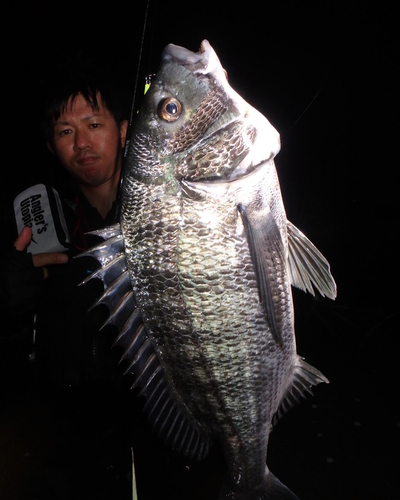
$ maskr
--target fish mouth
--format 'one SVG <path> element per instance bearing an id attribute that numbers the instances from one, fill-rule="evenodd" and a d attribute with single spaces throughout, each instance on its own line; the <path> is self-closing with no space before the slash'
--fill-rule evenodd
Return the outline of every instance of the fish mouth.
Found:
<path id="1" fill-rule="evenodd" d="M 209 42 L 207 40 L 203 40 L 200 45 L 198 52 L 200 54 L 202 54 L 206 52 L 208 48 L 209 51 L 210 46 Z"/>
<path id="2" fill-rule="evenodd" d="M 199 52 L 194 52 L 183 47 L 172 44 L 166 46 L 162 54 L 162 61 L 174 61 L 185 67 L 195 73 L 204 73 L 208 66 L 210 56 L 213 50 L 210 44 L 207 40 L 203 40 L 200 45 Z"/>

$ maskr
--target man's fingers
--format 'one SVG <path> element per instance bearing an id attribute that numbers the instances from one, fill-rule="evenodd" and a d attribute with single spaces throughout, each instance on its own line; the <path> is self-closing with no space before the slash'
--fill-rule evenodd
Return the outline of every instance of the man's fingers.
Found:
<path id="1" fill-rule="evenodd" d="M 33 262 L 35 267 L 41 267 L 49 265 L 60 264 L 65 264 L 68 260 L 68 256 L 63 253 L 53 252 L 55 253 L 44 253 L 36 254 L 32 256 Z"/>
<path id="2" fill-rule="evenodd" d="M 44 266 L 59 264 L 64 264 L 68 261 L 68 257 L 66 254 L 58 252 L 51 253 L 41 253 L 32 255 L 32 260 L 35 267 L 43 267 L 44 279 L 48 278 L 48 269 Z M 29 227 L 25 226 L 18 237 L 14 242 L 14 247 L 19 251 L 24 251 L 29 245 L 31 241 L 32 235 L 32 231 Z"/>
<path id="3" fill-rule="evenodd" d="M 18 237 L 14 242 L 14 246 L 18 251 L 22 251 L 26 249 L 30 243 L 31 242 L 32 234 L 32 229 L 27 226 L 25 226 Z"/>

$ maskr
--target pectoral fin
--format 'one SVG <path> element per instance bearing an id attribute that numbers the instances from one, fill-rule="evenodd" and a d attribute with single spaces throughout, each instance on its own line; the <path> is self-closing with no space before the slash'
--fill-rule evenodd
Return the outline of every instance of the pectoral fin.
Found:
<path id="1" fill-rule="evenodd" d="M 251 217 L 250 213 L 244 205 L 238 205 L 238 209 L 243 221 L 244 226 L 257 281 L 260 302 L 264 309 L 269 327 L 274 338 L 278 345 L 282 347 L 283 343 L 282 334 L 276 316 L 275 308 L 273 297 L 280 293 L 278 287 L 277 276 L 285 271 L 284 247 L 279 229 L 274 219 L 271 215 L 266 217 L 260 222 Z"/>

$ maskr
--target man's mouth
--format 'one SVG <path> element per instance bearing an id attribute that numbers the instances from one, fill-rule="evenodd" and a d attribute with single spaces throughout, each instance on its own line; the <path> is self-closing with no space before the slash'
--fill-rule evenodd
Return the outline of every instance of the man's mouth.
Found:
<path id="1" fill-rule="evenodd" d="M 98 156 L 89 155 L 77 159 L 77 163 L 83 166 L 90 165 L 94 163 L 98 160 Z"/>

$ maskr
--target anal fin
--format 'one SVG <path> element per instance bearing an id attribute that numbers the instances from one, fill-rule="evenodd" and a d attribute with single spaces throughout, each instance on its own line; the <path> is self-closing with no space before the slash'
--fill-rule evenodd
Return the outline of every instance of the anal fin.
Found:
<path id="1" fill-rule="evenodd" d="M 297 359 L 293 374 L 292 382 L 281 401 L 280 405 L 274 417 L 273 424 L 275 424 L 278 419 L 291 408 L 301 401 L 301 399 L 305 398 L 307 393 L 312 395 L 312 387 L 324 382 L 329 384 L 329 380 L 318 370 L 306 362 L 302 358 L 298 356 Z"/>

